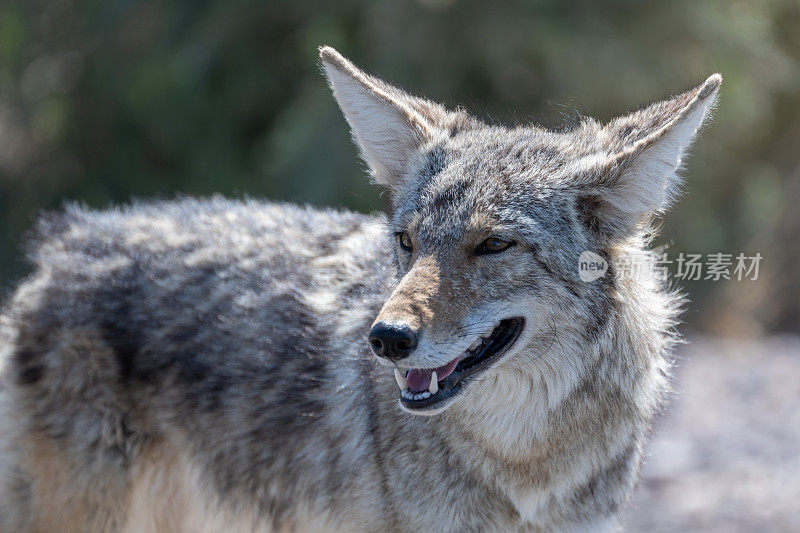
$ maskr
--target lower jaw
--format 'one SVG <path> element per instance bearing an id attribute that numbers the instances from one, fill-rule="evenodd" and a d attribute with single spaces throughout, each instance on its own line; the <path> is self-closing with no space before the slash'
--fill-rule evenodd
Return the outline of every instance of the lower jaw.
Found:
<path id="1" fill-rule="evenodd" d="M 426 411 L 437 411 L 449 405 L 451 399 L 458 395 L 462 386 L 466 380 L 463 380 L 456 383 L 447 390 L 441 389 L 436 394 L 424 399 L 418 400 L 409 400 L 400 396 L 400 404 L 406 409 L 410 411 L 422 413 Z"/>
<path id="2" fill-rule="evenodd" d="M 525 321 L 520 316 L 512 319 L 508 319 L 513 327 L 512 337 L 495 353 L 490 355 L 477 367 L 467 368 L 463 370 L 454 372 L 438 383 L 439 391 L 427 398 L 415 400 L 400 397 L 400 404 L 405 410 L 418 414 L 435 414 L 449 407 L 465 385 L 475 376 L 487 370 L 503 357 L 516 342 L 525 326 Z"/>

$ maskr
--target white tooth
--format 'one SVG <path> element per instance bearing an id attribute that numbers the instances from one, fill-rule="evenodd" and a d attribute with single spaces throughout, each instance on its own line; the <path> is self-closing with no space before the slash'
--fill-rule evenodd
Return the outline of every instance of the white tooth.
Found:
<path id="1" fill-rule="evenodd" d="M 481 344 L 481 340 L 479 337 L 478 339 L 474 341 L 470 347 L 469 346 L 468 351 L 473 351 L 477 349 Z"/>
<path id="2" fill-rule="evenodd" d="M 394 369 L 394 375 L 398 385 L 401 391 L 405 390 L 407 387 L 407 383 L 403 375 L 399 369 Z"/>
<path id="3" fill-rule="evenodd" d="M 439 391 L 438 386 L 437 375 L 436 371 L 433 371 L 431 377 L 431 381 L 429 387 L 429 391 L 431 395 L 435 394 Z"/>

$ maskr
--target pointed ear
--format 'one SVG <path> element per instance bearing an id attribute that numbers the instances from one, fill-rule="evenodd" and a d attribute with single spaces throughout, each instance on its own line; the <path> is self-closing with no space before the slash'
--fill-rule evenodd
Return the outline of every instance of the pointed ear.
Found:
<path id="1" fill-rule="evenodd" d="M 606 148 L 605 153 L 588 158 L 592 169 L 583 174 L 581 188 L 584 192 L 581 207 L 593 211 L 589 214 L 596 227 L 604 228 L 604 232 L 613 236 L 625 236 L 656 214 L 666 210 L 680 189 L 680 178 L 677 174 L 682 162 L 698 131 L 714 106 L 722 78 L 719 74 L 713 74 L 701 85 L 680 95 L 614 120 L 600 130 L 599 136 Z"/>
<path id="2" fill-rule="evenodd" d="M 419 153 L 422 146 L 436 139 L 446 137 L 453 125 L 456 117 L 437 104 L 408 95 L 401 90 L 363 72 L 332 48 L 323 46 L 320 50 L 320 58 L 333 93 L 351 129 L 355 141 L 376 182 L 394 189 L 398 187 L 410 163 Z"/>

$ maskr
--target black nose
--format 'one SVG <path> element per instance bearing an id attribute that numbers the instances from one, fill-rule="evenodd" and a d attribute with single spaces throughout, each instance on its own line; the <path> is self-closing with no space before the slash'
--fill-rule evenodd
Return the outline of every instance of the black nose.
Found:
<path id="1" fill-rule="evenodd" d="M 411 327 L 406 324 L 387 324 L 383 322 L 378 322 L 372 328 L 370 332 L 369 338 L 371 346 L 375 354 L 390 360 L 395 361 L 408 357 L 417 346 L 418 342 L 418 335 Z"/>

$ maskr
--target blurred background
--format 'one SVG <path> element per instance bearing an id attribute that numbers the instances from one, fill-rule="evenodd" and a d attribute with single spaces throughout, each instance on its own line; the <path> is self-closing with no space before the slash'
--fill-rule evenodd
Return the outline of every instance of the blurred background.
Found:
<path id="1" fill-rule="evenodd" d="M 344 121 L 319 71 L 316 47 L 329 43 L 366 69 L 411 91 L 453 106 L 463 106 L 482 119 L 512 124 L 535 122 L 555 130 L 571 126 L 586 114 L 604 121 L 702 82 L 708 74 L 719 70 L 725 78 L 715 119 L 702 135 L 687 166 L 685 196 L 665 220 L 660 245 L 668 245 L 671 258 L 681 252 L 762 255 L 758 280 L 682 282 L 690 300 L 683 331 L 698 342 L 680 354 L 680 396 L 661 424 L 639 496 L 647 505 L 634 507 L 630 528 L 645 530 L 716 530 L 708 524 L 727 524 L 719 531 L 800 529 L 800 486 L 776 484 L 775 472 L 800 473 L 797 451 L 800 435 L 781 414 L 800 411 L 796 379 L 780 388 L 770 376 L 800 377 L 800 299 L 800 4 L 797 0 L 725 1 L 668 0 L 595 2 L 438 0 L 354 2 L 222 0 L 143 1 L 139 0 L 0 0 L 0 286 L 6 294 L 26 271 L 19 242 L 39 210 L 56 208 L 69 198 L 100 208 L 136 197 L 223 193 L 341 206 L 368 212 L 382 208 L 381 191 L 369 185 Z M 746 443 L 748 413 L 764 394 L 779 403 L 761 405 L 768 415 L 755 417 L 768 428 Z M 695 417 L 702 401 L 711 410 L 711 399 L 724 407 L 727 423 L 712 425 Z M 713 469 L 756 457 L 755 467 L 723 475 Z M 764 481 L 753 489 L 787 505 L 767 506 L 747 491 L 755 476 Z M 745 491 L 741 501 L 722 497 L 735 486 Z M 647 523 L 654 497 L 662 512 Z M 671 508 L 688 493 L 695 504 Z M 709 474 L 696 479 L 678 472 L 701 472 Z M 660 520 L 671 509 L 678 522 Z M 729 519 L 701 521 L 724 512 Z M 696 492 L 674 483 L 695 483 Z M 720 497 L 702 501 L 708 490 Z M 709 487 L 717 479 L 719 494 Z M 752 513 L 742 501 L 760 509 Z"/>

